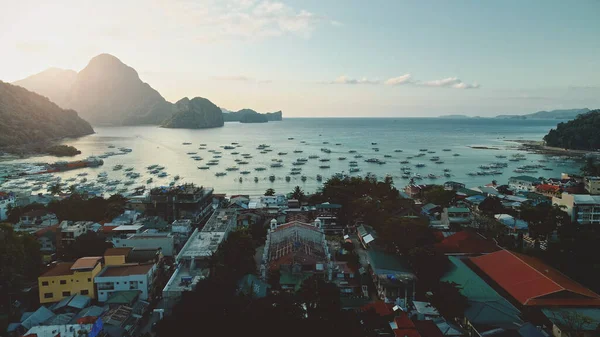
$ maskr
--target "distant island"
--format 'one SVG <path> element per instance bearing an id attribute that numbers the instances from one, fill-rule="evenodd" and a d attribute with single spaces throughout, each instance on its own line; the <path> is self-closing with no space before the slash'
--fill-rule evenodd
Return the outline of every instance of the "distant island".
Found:
<path id="1" fill-rule="evenodd" d="M 179 128 L 196 129 L 220 127 L 224 126 L 223 115 L 219 107 L 206 98 L 198 97 L 190 99 L 186 97 L 175 103 L 176 112 L 172 114 L 172 116 L 163 122 L 161 126 L 167 128 Z"/>
<path id="2" fill-rule="evenodd" d="M 543 139 L 547 146 L 556 147 L 567 149 L 580 150 L 596 150 L 600 148 L 600 109 L 591 111 L 565 123 L 559 123 L 556 129 L 551 129 L 547 135 Z"/>
<path id="3" fill-rule="evenodd" d="M 78 116 L 76 111 L 62 109 L 47 98 L 18 86 L 13 85 L 0 81 L 0 150 L 14 153 L 33 152 L 39 153 L 44 152 L 52 145 L 52 141 L 67 137 L 78 137 L 94 133 L 93 129 L 90 124 Z M 56 148 L 61 153 L 70 153 L 72 149 Z"/>
<path id="4" fill-rule="evenodd" d="M 459 119 L 476 118 L 471 116 L 456 114 L 452 114 L 448 115 L 442 115 L 437 118 L 455 119 Z"/>
<path id="5" fill-rule="evenodd" d="M 259 113 L 254 110 L 250 109 L 244 109 L 237 111 L 230 111 L 225 109 L 221 109 L 223 113 L 223 118 L 225 122 L 257 123 L 265 123 L 271 121 L 282 121 L 282 112 L 280 111 L 269 113 Z"/>
<path id="6" fill-rule="evenodd" d="M 581 109 L 566 109 L 546 111 L 539 111 L 534 113 L 522 115 L 499 115 L 495 118 L 504 119 L 573 119 L 582 114 L 590 113 L 590 109 L 586 108 Z"/>

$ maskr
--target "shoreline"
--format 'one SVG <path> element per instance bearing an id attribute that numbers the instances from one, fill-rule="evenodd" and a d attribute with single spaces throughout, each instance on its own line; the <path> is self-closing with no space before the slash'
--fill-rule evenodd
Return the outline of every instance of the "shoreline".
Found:
<path id="1" fill-rule="evenodd" d="M 518 144 L 518 148 L 522 150 L 538 154 L 558 156 L 569 157 L 583 158 L 591 154 L 597 154 L 593 151 L 568 149 L 555 147 L 546 146 L 543 141 L 527 140 L 506 140 L 506 142 L 510 142 Z"/>

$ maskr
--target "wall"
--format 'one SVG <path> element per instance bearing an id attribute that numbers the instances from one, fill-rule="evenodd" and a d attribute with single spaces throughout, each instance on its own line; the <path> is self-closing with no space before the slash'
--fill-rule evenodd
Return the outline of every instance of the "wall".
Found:
<path id="1" fill-rule="evenodd" d="M 98 302 L 104 302 L 109 298 L 111 294 L 117 291 L 122 291 L 137 290 L 141 291 L 139 298 L 144 301 L 148 299 L 149 290 L 152 284 L 152 276 L 156 268 L 156 264 L 149 270 L 148 274 L 138 275 L 119 276 L 107 277 L 99 276 L 94 279 L 97 286 L 98 296 Z M 108 283 L 112 289 L 106 289 Z"/>
<path id="2" fill-rule="evenodd" d="M 129 247 L 143 249 L 158 248 L 162 249 L 161 253 L 165 256 L 174 256 L 174 237 L 161 235 L 162 236 L 151 237 L 153 236 L 144 236 L 144 238 L 133 239 L 129 238 L 121 239 L 123 238 L 117 238 L 113 239 L 114 247 Z"/>
<path id="3" fill-rule="evenodd" d="M 96 298 L 94 283 L 94 277 L 101 271 L 102 267 L 99 262 L 94 269 L 90 271 L 76 272 L 72 274 L 55 276 L 43 277 L 38 277 L 39 294 L 40 304 L 57 302 L 68 296 L 76 294 L 86 295 L 93 299 Z M 44 296 L 48 293 L 52 293 L 52 297 L 48 298 Z M 48 285 L 43 285 L 44 282 L 48 282 Z M 60 284 L 62 280 L 66 284 Z M 69 294 L 64 294 L 64 292 L 69 292 Z"/>
<path id="4" fill-rule="evenodd" d="M 125 263 L 126 262 L 125 255 L 116 255 L 114 256 L 104 256 L 105 264 L 106 266 L 115 265 L 120 265 Z"/>

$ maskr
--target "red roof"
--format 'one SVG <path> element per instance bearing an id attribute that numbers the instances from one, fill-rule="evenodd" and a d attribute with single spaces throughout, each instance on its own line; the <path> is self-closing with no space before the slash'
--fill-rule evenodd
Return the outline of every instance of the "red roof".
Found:
<path id="1" fill-rule="evenodd" d="M 537 185 L 536 188 L 538 191 L 551 192 L 558 192 L 560 189 L 560 187 L 558 186 L 547 184 L 540 184 L 542 185 Z"/>
<path id="2" fill-rule="evenodd" d="M 377 314 L 381 316 L 387 316 L 393 314 L 393 304 L 387 303 L 383 301 L 375 301 L 369 303 L 362 307 L 361 306 L 361 311 L 367 311 L 371 309 L 374 309 Z"/>
<path id="3" fill-rule="evenodd" d="M 101 229 L 102 232 L 106 234 L 107 233 L 109 233 L 115 228 L 119 226 L 102 226 Z"/>
<path id="4" fill-rule="evenodd" d="M 405 312 L 401 312 L 399 316 L 395 317 L 394 321 L 397 328 L 393 330 L 396 337 L 421 337 L 421 334 L 417 330 L 415 325 Z"/>
<path id="5" fill-rule="evenodd" d="M 501 250 L 492 254 L 471 258 L 472 262 L 483 272 L 487 275 L 521 304 L 529 306 L 600 306 L 600 296 L 539 260 L 535 258 L 505 250 Z"/>
<path id="6" fill-rule="evenodd" d="M 491 253 L 501 249 L 491 240 L 485 238 L 477 233 L 470 231 L 461 231 L 447 237 L 435 245 L 436 250 L 442 253 L 478 254 Z"/>

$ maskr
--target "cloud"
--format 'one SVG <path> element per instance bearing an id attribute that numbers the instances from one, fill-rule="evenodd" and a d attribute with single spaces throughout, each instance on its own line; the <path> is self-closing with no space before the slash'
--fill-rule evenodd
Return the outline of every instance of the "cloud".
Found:
<path id="1" fill-rule="evenodd" d="M 217 76 L 211 77 L 216 80 L 229 81 L 251 81 L 255 80 L 253 79 L 252 78 L 240 75 L 236 75 L 232 76 Z"/>
<path id="2" fill-rule="evenodd" d="M 456 77 L 451 77 L 438 80 L 434 80 L 420 83 L 420 85 L 430 87 L 444 87 L 458 89 L 475 89 L 480 87 L 480 85 L 476 83 L 470 84 L 465 83 L 461 80 Z"/>
<path id="3" fill-rule="evenodd" d="M 384 84 L 389 85 L 395 85 L 406 84 L 411 83 L 411 76 L 410 74 L 407 74 L 396 77 L 390 78 L 384 82 Z"/>
<path id="4" fill-rule="evenodd" d="M 161 2 L 172 24 L 178 27 L 184 27 L 189 34 L 197 33 L 196 40 L 214 42 L 231 39 L 236 40 L 253 40 L 290 35 L 309 39 L 319 26 L 341 26 L 339 22 L 324 16 L 302 9 L 295 8 L 282 2 L 267 0 L 260 1 L 248 0 L 222 0 L 216 1 L 204 0 L 197 2 L 190 2 L 183 0 L 155 0 Z"/>
<path id="5" fill-rule="evenodd" d="M 348 77 L 349 76 L 342 75 L 337 78 L 333 81 L 332 81 L 328 83 L 335 84 L 380 84 L 380 80 L 371 80 L 366 78 L 356 79 Z"/>
<path id="6" fill-rule="evenodd" d="M 390 86 L 407 85 L 426 87 L 438 87 L 460 89 L 475 89 L 480 87 L 480 85 L 476 83 L 470 84 L 466 83 L 455 77 L 423 82 L 413 80 L 412 75 L 410 74 L 406 74 L 399 76 L 390 78 L 386 80 L 382 81 L 374 79 L 369 79 L 365 78 L 357 79 L 343 75 L 330 82 L 325 82 L 331 84 L 349 84 L 353 85 L 362 84 L 381 84 Z"/>

